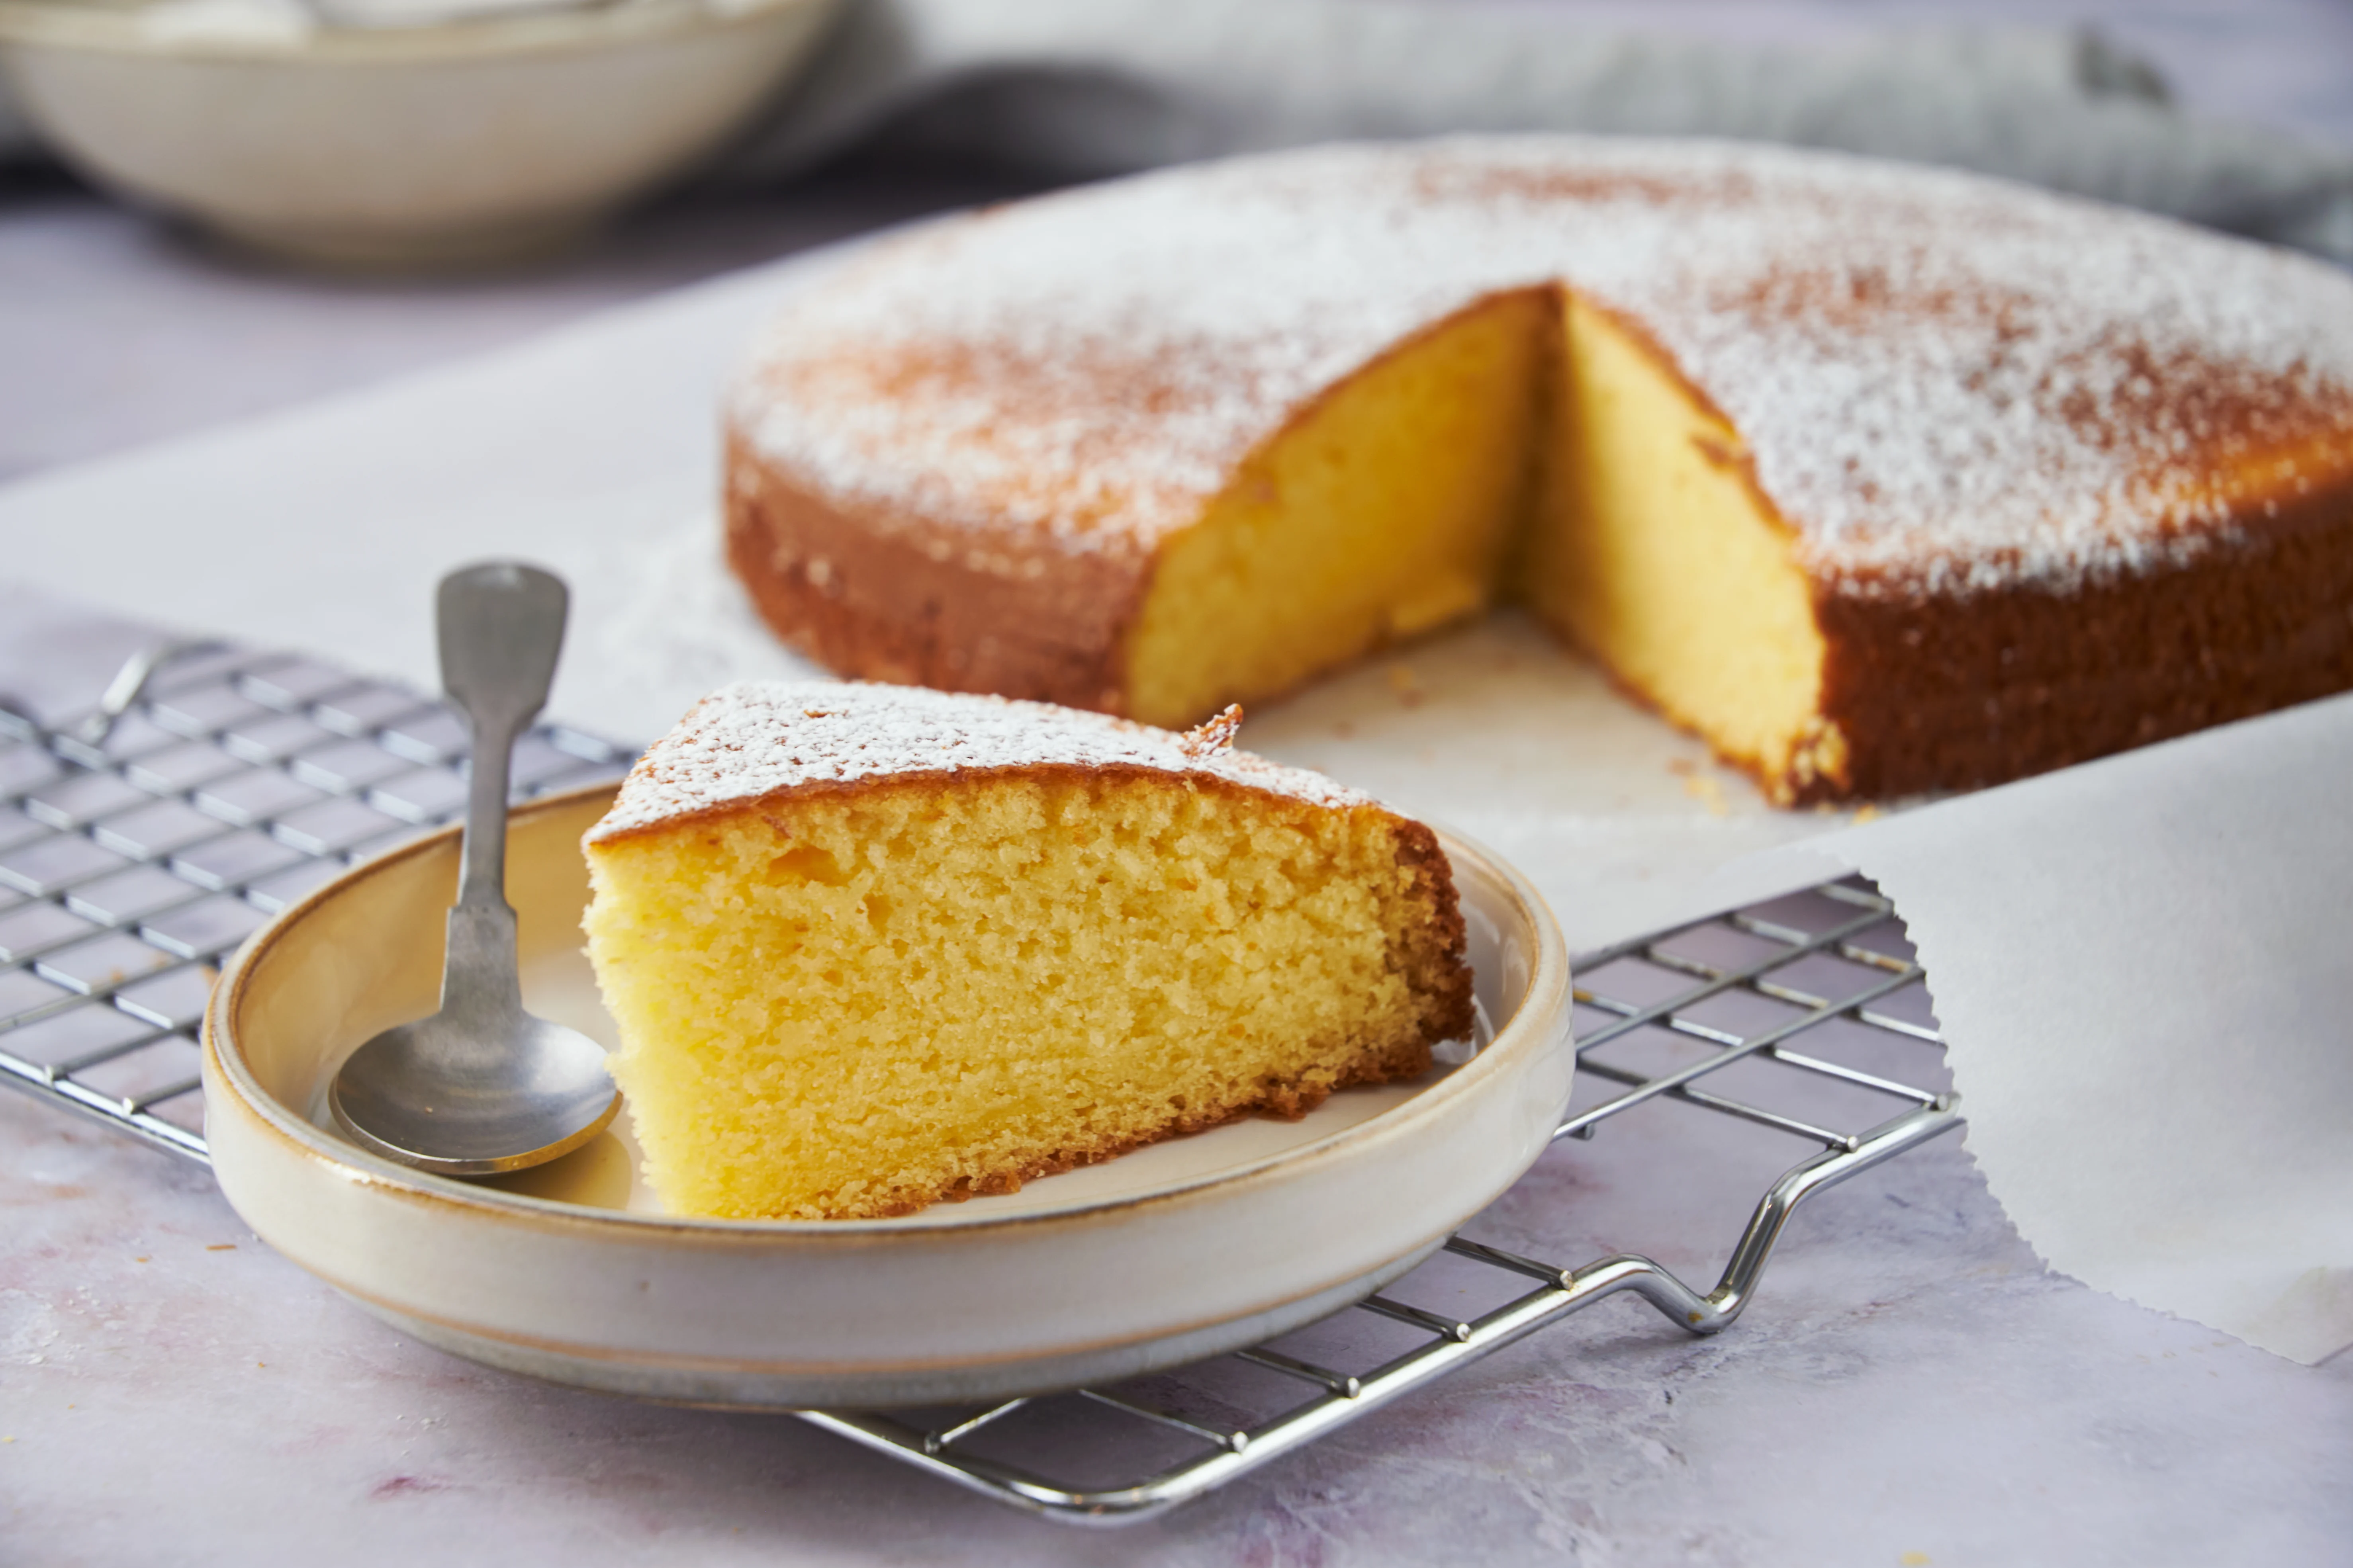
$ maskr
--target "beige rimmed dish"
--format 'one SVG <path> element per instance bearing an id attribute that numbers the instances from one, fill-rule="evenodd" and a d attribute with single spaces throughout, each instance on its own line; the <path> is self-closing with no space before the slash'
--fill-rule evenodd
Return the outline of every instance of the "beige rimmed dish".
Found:
<path id="1" fill-rule="evenodd" d="M 454 828 L 367 863 L 318 890 L 261 931 L 224 973 L 205 1021 L 207 1134 L 222 1189 L 260 1237 L 381 1318 L 436 1346 L 485 1363 L 604 1391 L 694 1403 L 774 1407 L 945 1403 L 1116 1378 L 1238 1347 L 1315 1319 L 1398 1276 L 1513 1183 L 1546 1147 L 1566 1108 L 1573 1072 L 1567 956 L 1549 910 L 1516 871 L 1474 846 L 1441 834 L 1463 900 L 1481 1005 L 1493 1036 L 1411 1084 L 1344 1091 L 1298 1123 L 1252 1119 L 990 1197 L 880 1222 L 684 1220 L 660 1214 L 641 1186 L 626 1135 L 610 1136 L 538 1172 L 487 1184 L 433 1177 L 384 1162 L 342 1141 L 321 1112 L 325 1086 L 344 1057 L 379 1029 L 432 1007 L 458 859 Z M 508 895 L 518 912 L 527 1005 L 611 1042 L 577 931 L 588 888 L 578 841 L 612 796 L 604 785 L 521 807 L 511 823 Z"/>
<path id="2" fill-rule="evenodd" d="M 426 272 L 530 259 L 575 243 L 623 207 L 691 171 L 778 96 L 820 45 L 837 0 L 638 0 L 402 27 L 357 28 L 318 26 L 302 5 L 102 0 L 0 0 L 0 68 L 16 106 L 53 152 L 100 184 L 139 203 L 193 220 L 250 248 L 326 268 Z"/>

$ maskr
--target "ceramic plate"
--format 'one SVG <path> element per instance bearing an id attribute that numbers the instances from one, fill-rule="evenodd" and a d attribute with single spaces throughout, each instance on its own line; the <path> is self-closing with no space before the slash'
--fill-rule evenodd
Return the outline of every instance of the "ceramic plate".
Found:
<path id="1" fill-rule="evenodd" d="M 364 864 L 285 911 L 247 946 L 216 987 L 206 1027 L 207 1132 L 222 1189 L 260 1237 L 372 1311 L 434 1345 L 490 1364 L 607 1391 L 698 1403 L 768 1406 L 944 1403 L 1116 1378 L 1253 1342 L 1326 1313 L 1401 1273 L 1510 1184 L 1544 1149 L 1567 1104 L 1573 1068 L 1566 954 L 1549 911 L 1516 872 L 1474 846 L 1442 835 L 1466 910 L 1483 1028 L 1414 1083 L 1345 1090 L 1296 1123 L 1254 1118 L 1027 1185 L 1022 1191 L 873 1222 L 724 1221 L 669 1217 L 639 1180 L 626 1125 L 540 1171 L 479 1183 L 434 1178 L 382 1161 L 341 1140 L 323 1113 L 323 1090 L 342 1059 L 379 1029 L 433 1009 L 458 860 L 454 829 Z M 580 943 L 588 879 L 577 843 L 611 798 L 603 785 L 520 808 L 511 825 L 508 893 L 519 915 L 526 1004 L 543 1015 L 614 1042 Z"/>

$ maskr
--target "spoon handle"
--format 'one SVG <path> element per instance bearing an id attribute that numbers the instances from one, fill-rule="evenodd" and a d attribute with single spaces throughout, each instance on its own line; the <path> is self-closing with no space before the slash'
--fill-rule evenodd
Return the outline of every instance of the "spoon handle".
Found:
<path id="1" fill-rule="evenodd" d="M 472 736 L 470 795 L 463 840 L 463 874 L 457 911 L 512 915 L 504 893 L 507 801 L 512 747 L 519 733 L 543 708 L 560 652 L 569 598 L 562 580 L 543 571 L 512 562 L 492 562 L 461 569 L 440 581 L 437 604 L 439 654 L 445 691 L 471 721 Z M 506 967 L 513 965 L 510 940 Z"/>

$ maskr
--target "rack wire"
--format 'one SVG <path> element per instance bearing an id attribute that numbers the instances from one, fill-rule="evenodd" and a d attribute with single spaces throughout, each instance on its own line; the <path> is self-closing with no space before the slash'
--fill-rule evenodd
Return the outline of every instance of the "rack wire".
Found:
<path id="1" fill-rule="evenodd" d="M 1145 1519 L 1208 1492 L 1599 1301 L 1631 1291 L 1690 1334 L 1720 1332 L 1746 1310 L 1783 1228 L 1806 1199 L 1959 1126 L 1922 970 L 1889 901 L 1867 882 L 1851 879 L 1614 945 L 1574 959 L 1580 1093 L 1556 1138 L 1588 1141 L 1628 1112 L 1678 1106 L 1797 1140 L 1811 1151 L 1778 1173 L 1757 1201 L 1714 1288 L 1702 1293 L 1646 1256 L 1620 1251 L 1574 1266 L 1476 1240 L 1477 1220 L 1398 1282 L 1321 1322 L 1251 1348 L 1122 1384 L 938 1411 L 796 1411 L 800 1419 L 1016 1508 L 1070 1523 L 1114 1524 Z M 127 666 L 91 716 L 55 730 L 0 710 L 0 1080 L 183 1157 L 205 1163 L 195 1029 L 222 959 L 276 910 L 342 868 L 462 815 L 466 732 L 456 714 L 410 690 L 301 657 L 209 646 L 160 649 Z M 628 749 L 560 726 L 541 726 L 518 747 L 517 798 L 617 775 Z"/>
<path id="2" fill-rule="evenodd" d="M 202 643 L 162 645 L 128 661 L 92 711 L 54 728 L 0 707 L 0 1079 L 172 1152 L 206 1161 L 196 1038 L 210 985 L 227 955 L 272 915 L 346 867 L 463 816 L 469 733 L 459 714 L 408 689 L 296 655 Z M 517 800 L 620 775 L 634 752 L 559 725 L 539 725 L 518 743 L 512 779 Z"/>

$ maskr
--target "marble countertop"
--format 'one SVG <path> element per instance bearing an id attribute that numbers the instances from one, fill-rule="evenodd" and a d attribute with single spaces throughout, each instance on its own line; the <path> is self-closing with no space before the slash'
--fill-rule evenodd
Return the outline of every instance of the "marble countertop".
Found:
<path id="1" fill-rule="evenodd" d="M 204 1171 L 10 1094 L 0 1099 L 0 1561 L 30 1564 L 485 1561 L 521 1564 L 879 1563 L 2000 1564 L 2342 1560 L 2353 1523 L 2353 1356 L 2310 1370 L 2085 1289 L 2040 1268 L 1951 1137 L 1820 1196 L 1792 1224 L 1749 1315 L 1717 1339 L 1692 1340 L 1628 1297 L 1607 1302 L 1162 1519 L 1107 1533 L 1030 1521 L 786 1417 L 676 1410 L 589 1395 L 487 1371 L 410 1342 L 276 1256 L 241 1226 Z M 300 282 L 209 256 L 55 181 L 24 177 L 0 191 L 0 474 L 53 470 L 33 503 L 0 508 L 0 538 L 42 560 L 45 583 L 109 601 L 88 547 L 5 531 L 70 529 L 69 500 L 101 492 L 61 466 L 513 342 L 604 305 L 1004 187 L 969 179 L 898 184 L 851 176 L 770 198 L 680 205 L 559 276 L 429 289 Z M 1710 1281 L 1760 1189 L 1794 1151 L 1662 1104 L 1551 1152 L 1473 1233 L 1564 1263 L 1628 1247 Z M 2185 98 L 2253 109 L 2312 76 L 2287 24 L 2316 7 L 2279 2 L 2234 34 L 2219 5 L 2146 6 L 2124 31 L 2180 74 Z M 1482 662 L 1538 661 L 1506 628 L 1418 659 L 1444 714 L 1448 680 L 1495 692 Z M 1329 719 L 1387 701 L 1379 673 L 1271 723 L 1310 762 Z M 1444 795 L 1457 765 L 1435 759 L 1382 787 Z M 2297 87 L 2273 105 L 2318 129 L 2329 97 Z M 145 462 L 151 476 L 206 471 L 192 447 Z M 1547 851 L 1565 866 L 1590 847 L 1565 818 Z M 151 524 L 160 549 L 183 521 Z"/>
<path id="2" fill-rule="evenodd" d="M 665 1409 L 543 1385 L 454 1361 L 386 1329 L 256 1242 L 198 1169 L 12 1097 L 0 1100 L 1 1200 L 12 1212 L 0 1244 L 0 1491 L 8 1561 L 33 1563 L 483 1561 L 583 1565 L 624 1562 L 1399 1564 L 1500 1562 L 1923 1564 L 2334 1561 L 2353 1527 L 2353 1358 L 2308 1370 L 2045 1274 L 2010 1230 L 1951 1138 L 1823 1194 L 1794 1222 L 1751 1312 L 1719 1338 L 1691 1340 L 1628 1297 L 1605 1303 L 1166 1517 L 1106 1534 L 1022 1518 L 788 1418 Z M 1639 1246 L 1691 1279 L 1710 1279 L 1781 1150 L 1692 1130 L 1696 1113 L 1665 1105 L 1555 1151 L 1475 1228 L 1490 1239 L 1569 1259 Z"/>

